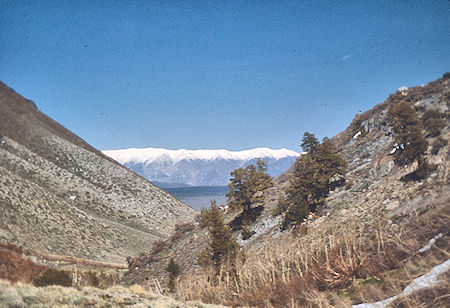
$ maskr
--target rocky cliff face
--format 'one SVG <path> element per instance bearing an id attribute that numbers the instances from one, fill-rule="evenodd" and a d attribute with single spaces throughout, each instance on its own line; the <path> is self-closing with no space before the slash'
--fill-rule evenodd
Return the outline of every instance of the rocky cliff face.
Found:
<path id="1" fill-rule="evenodd" d="M 1 208 L 0 231 L 0 240 L 6 240 L 49 253 L 67 255 L 97 260 L 124 263 L 126 256 L 149 250 L 154 240 L 168 237 L 177 223 L 183 223 L 192 220 L 196 212 L 170 195 L 101 153 L 72 133 L 40 112 L 32 102 L 25 99 L 0 82 L 0 204 Z"/>

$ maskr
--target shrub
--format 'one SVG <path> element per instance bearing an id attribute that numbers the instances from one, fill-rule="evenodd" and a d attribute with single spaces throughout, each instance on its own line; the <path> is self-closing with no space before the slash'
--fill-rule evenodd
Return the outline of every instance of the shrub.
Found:
<path id="1" fill-rule="evenodd" d="M 89 270 L 89 271 L 85 273 L 85 277 L 87 281 L 87 284 L 90 286 L 98 288 L 100 284 L 99 279 L 96 274 L 96 273 Z"/>
<path id="2" fill-rule="evenodd" d="M 47 267 L 40 265 L 35 263 L 29 259 L 22 256 L 22 248 L 9 243 L 0 243 L 0 279 L 5 279 L 14 282 L 20 281 L 26 283 L 31 282 L 34 277 L 36 277 L 46 269 Z"/>
<path id="3" fill-rule="evenodd" d="M 249 239 L 249 238 L 255 234 L 255 231 L 249 229 L 251 228 L 247 227 L 249 226 L 245 224 L 241 226 L 242 232 L 241 231 L 242 236 L 242 239 L 245 240 Z"/>
<path id="4" fill-rule="evenodd" d="M 40 287 L 52 285 L 58 285 L 66 287 L 68 287 L 72 286 L 72 279 L 71 277 L 66 271 L 49 268 L 40 275 L 39 278 L 34 281 L 34 285 Z"/>
<path id="5" fill-rule="evenodd" d="M 436 138 L 432 145 L 432 148 L 431 153 L 434 155 L 438 154 L 438 153 L 440 149 L 448 144 L 448 141 L 439 136 L 440 137 Z"/>
<path id="6" fill-rule="evenodd" d="M 169 288 L 171 292 L 174 292 L 176 288 L 175 286 L 175 282 L 176 278 L 180 275 L 181 271 L 180 265 L 176 263 L 172 257 L 167 267 L 166 270 L 169 274 Z"/>
<path id="7" fill-rule="evenodd" d="M 180 231 L 178 232 L 184 233 L 193 230 L 195 227 L 194 223 L 190 222 L 187 223 L 180 224 L 176 224 L 175 227 L 175 231 Z"/>
<path id="8" fill-rule="evenodd" d="M 442 115 L 436 110 L 432 109 L 426 111 L 423 116 L 422 119 L 424 127 L 428 134 L 428 136 L 434 137 L 440 135 L 442 128 L 445 127 L 445 123 L 443 119 L 442 120 Z"/>
<path id="9" fill-rule="evenodd" d="M 152 246 L 151 253 L 152 254 L 154 255 L 159 253 L 160 252 L 165 248 L 167 244 L 166 240 L 162 239 L 158 239 L 157 241 L 156 239 Z"/>
<path id="10" fill-rule="evenodd" d="M 350 126 L 352 134 L 352 138 L 356 133 L 360 132 L 361 134 L 360 136 L 361 138 L 367 135 L 368 132 L 362 124 L 364 122 L 362 117 L 361 114 L 357 113 L 351 123 Z"/>
<path id="11" fill-rule="evenodd" d="M 406 182 L 411 181 L 419 181 L 424 179 L 428 177 L 430 173 L 436 170 L 437 166 L 433 164 L 431 164 L 424 160 L 420 160 L 422 161 L 419 161 L 418 168 L 414 171 L 402 177 L 401 180 Z"/>

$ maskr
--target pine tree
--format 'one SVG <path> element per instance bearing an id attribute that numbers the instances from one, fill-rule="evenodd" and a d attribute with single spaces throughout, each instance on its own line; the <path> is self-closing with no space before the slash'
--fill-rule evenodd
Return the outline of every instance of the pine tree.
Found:
<path id="1" fill-rule="evenodd" d="M 263 160 L 259 159 L 256 166 L 250 165 L 244 168 L 239 168 L 231 172 L 232 177 L 228 186 L 229 191 L 226 195 L 228 199 L 228 205 L 234 209 L 242 209 L 244 217 L 248 217 L 250 213 L 252 204 L 253 204 L 263 201 L 263 197 L 260 193 L 258 196 L 257 192 L 261 192 L 273 185 L 271 177 L 265 173 L 267 169 L 265 162 Z"/>
<path id="2" fill-rule="evenodd" d="M 295 162 L 293 173 L 286 191 L 286 197 L 279 202 L 277 213 L 285 212 L 283 228 L 293 222 L 299 223 L 311 212 L 315 212 L 317 206 L 321 204 L 323 198 L 327 196 L 330 190 L 334 189 L 341 182 L 346 170 L 347 163 L 337 154 L 334 146 L 330 140 L 326 139 L 320 144 L 313 134 L 306 132 L 303 137 L 301 146 L 307 153 L 299 157 Z"/>
<path id="3" fill-rule="evenodd" d="M 167 267 L 166 270 L 169 274 L 169 283 L 168 285 L 171 292 L 174 292 L 176 288 L 175 285 L 176 278 L 178 277 L 181 272 L 181 268 L 180 268 L 179 264 L 176 263 L 172 257 Z"/>
<path id="4" fill-rule="evenodd" d="M 303 137 L 302 139 L 301 148 L 306 152 L 311 153 L 309 152 L 314 152 L 318 145 L 320 144 L 318 140 L 313 133 L 305 132 Z"/>
<path id="5" fill-rule="evenodd" d="M 230 228 L 225 224 L 222 212 L 218 207 L 213 204 L 210 209 L 202 211 L 200 222 L 200 226 L 203 228 L 208 228 L 210 239 L 208 248 L 199 255 L 198 259 L 198 263 L 204 266 L 212 264 L 218 268 L 226 260 L 232 259 L 236 256 L 239 246 L 233 236 Z"/>
<path id="6" fill-rule="evenodd" d="M 394 162 L 398 165 L 402 166 L 418 161 L 419 165 L 424 163 L 423 157 L 427 148 L 427 143 L 422 134 L 422 130 L 423 126 L 416 113 L 409 103 L 403 101 L 390 108 L 388 112 L 388 118 L 389 118 L 394 131 L 394 141 L 397 145 L 397 149 L 394 153 Z"/>

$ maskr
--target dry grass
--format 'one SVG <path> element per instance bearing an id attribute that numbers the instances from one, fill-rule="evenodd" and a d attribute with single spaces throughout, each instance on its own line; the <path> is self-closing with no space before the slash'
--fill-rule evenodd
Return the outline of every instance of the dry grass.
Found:
<path id="1" fill-rule="evenodd" d="M 0 279 L 0 307 L 64 307 L 68 308 L 85 307 L 169 307 L 197 308 L 200 307 L 211 308 L 215 307 L 196 302 L 183 302 L 167 297 L 156 294 L 139 286 L 134 286 L 127 288 L 118 286 L 109 288 L 105 290 L 87 287 L 79 288 L 67 288 L 59 286 L 50 286 L 38 288 L 28 284 L 18 283 L 14 284 Z"/>
<path id="2" fill-rule="evenodd" d="M 403 228 L 390 226 L 382 220 L 369 228 L 357 222 L 331 228 L 321 234 L 309 235 L 303 238 L 297 237 L 275 244 L 267 242 L 263 250 L 257 253 L 247 252 L 247 256 L 241 255 L 233 265 L 224 265 L 219 273 L 211 269 L 189 273 L 181 278 L 178 288 L 178 295 L 186 298 L 238 306 L 279 307 L 346 307 L 355 303 L 376 301 L 399 293 L 409 282 L 449 256 L 448 227 L 450 209 L 444 206 L 406 220 Z M 446 234 L 439 243 L 438 247 L 422 255 L 415 252 L 440 231 Z"/>

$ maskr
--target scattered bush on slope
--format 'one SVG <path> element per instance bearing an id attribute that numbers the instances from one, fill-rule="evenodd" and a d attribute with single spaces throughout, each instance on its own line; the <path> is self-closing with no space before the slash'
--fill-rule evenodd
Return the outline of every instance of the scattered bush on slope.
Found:
<path id="1" fill-rule="evenodd" d="M 58 285 L 66 287 L 68 287 L 72 286 L 72 277 L 66 272 L 67 271 L 50 268 L 49 268 L 43 272 L 38 278 L 33 281 L 34 285 L 40 287 L 52 285 Z"/>

